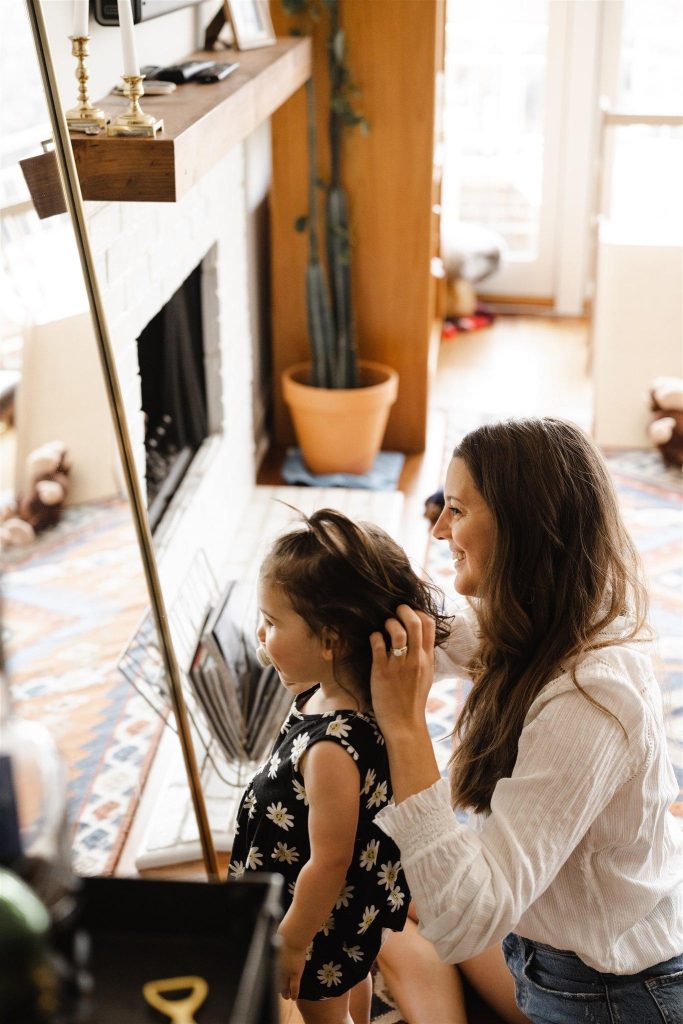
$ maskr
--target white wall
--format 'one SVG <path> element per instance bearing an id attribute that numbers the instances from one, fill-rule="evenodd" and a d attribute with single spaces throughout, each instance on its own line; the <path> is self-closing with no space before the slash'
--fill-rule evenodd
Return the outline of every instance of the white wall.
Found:
<path id="1" fill-rule="evenodd" d="M 176 63 L 202 44 L 204 27 L 216 12 L 217 0 L 206 0 L 201 4 L 178 10 L 135 26 L 136 47 L 140 65 Z M 61 99 L 65 109 L 74 106 L 77 96 L 77 83 L 74 75 L 75 61 L 71 53 L 71 43 L 68 37 L 72 31 L 72 0 L 44 0 L 43 6 L 54 66 L 60 86 Z M 117 26 L 99 26 L 91 12 L 90 23 L 89 92 L 92 101 L 102 99 L 120 80 L 122 65 L 120 31 Z"/>
<path id="2" fill-rule="evenodd" d="M 683 248 L 679 245 L 625 241 L 616 233 L 603 228 L 598 248 L 597 282 L 593 323 L 594 437 L 598 444 L 617 447 L 648 447 L 647 427 L 651 419 L 648 393 L 655 376 L 683 376 Z"/>

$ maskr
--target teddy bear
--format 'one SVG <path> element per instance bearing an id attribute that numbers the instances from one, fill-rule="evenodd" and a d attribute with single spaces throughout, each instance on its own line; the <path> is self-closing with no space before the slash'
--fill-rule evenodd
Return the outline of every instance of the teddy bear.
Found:
<path id="1" fill-rule="evenodd" d="M 666 465 L 683 468 L 683 378 L 669 377 L 660 377 L 653 380 L 650 392 L 650 407 L 654 417 L 648 428 L 648 437 L 660 451 Z"/>
<path id="2" fill-rule="evenodd" d="M 70 466 L 65 447 L 61 441 L 56 440 L 42 445 L 29 454 L 27 459 L 28 481 L 25 493 L 19 496 L 14 503 L 0 512 L 0 546 L 7 548 L 24 546 L 32 542 L 36 534 L 56 524 L 61 516 L 67 491 Z"/>

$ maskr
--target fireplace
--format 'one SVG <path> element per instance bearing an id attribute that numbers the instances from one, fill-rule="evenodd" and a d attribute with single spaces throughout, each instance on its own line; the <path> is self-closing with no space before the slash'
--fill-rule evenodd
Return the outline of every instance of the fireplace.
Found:
<path id="1" fill-rule="evenodd" d="M 157 527 L 197 451 L 208 435 L 208 421 L 201 296 L 201 263 L 195 269 L 142 331 L 137 340 L 143 414 L 145 425 L 145 468 L 149 520 L 152 531 Z"/>

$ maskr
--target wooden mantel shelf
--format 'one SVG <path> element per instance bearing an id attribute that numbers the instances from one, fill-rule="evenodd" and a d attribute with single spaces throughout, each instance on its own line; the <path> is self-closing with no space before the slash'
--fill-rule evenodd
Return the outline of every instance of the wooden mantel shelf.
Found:
<path id="1" fill-rule="evenodd" d="M 222 82 L 206 85 L 187 83 L 167 96 L 145 96 L 142 100 L 143 111 L 164 119 L 164 132 L 153 139 L 89 136 L 72 133 L 72 142 L 83 198 L 87 200 L 139 202 L 176 202 L 236 144 L 243 140 L 304 84 L 311 74 L 311 47 L 309 38 L 278 39 L 275 45 L 249 51 L 196 52 L 183 59 L 239 60 L 240 67 Z M 125 97 L 112 93 L 95 104 L 115 116 L 128 108 Z"/>

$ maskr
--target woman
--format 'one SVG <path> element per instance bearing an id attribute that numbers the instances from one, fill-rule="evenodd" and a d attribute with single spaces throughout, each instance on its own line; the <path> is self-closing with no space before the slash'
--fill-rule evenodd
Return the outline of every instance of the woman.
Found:
<path id="1" fill-rule="evenodd" d="M 682 839 L 667 808 L 678 792 L 666 749 L 659 690 L 644 641 L 645 597 L 633 546 L 623 526 L 608 472 L 596 448 L 577 427 L 554 419 L 528 419 L 483 427 L 469 434 L 456 449 L 447 474 L 444 509 L 434 528 L 435 537 L 448 541 L 456 568 L 455 590 L 470 600 L 470 609 L 457 617 L 447 652 L 451 667 L 466 668 L 474 682 L 455 729 L 460 741 L 451 760 L 451 787 L 439 777 L 423 711 L 432 677 L 433 626 L 426 616 L 402 605 L 386 626 L 394 648 L 408 647 L 405 657 L 388 656 L 380 635 L 373 633 L 373 705 L 387 743 L 395 804 L 378 814 L 378 825 L 397 842 L 423 934 L 444 962 L 461 965 L 481 955 L 495 968 L 500 946 L 514 980 L 517 1005 L 531 1022 L 683 1022 L 683 924 Z M 455 990 L 448 1023 L 467 1019 L 461 998 Z M 473 825 L 458 824 L 451 807 L 474 811 Z M 485 973 L 478 987 L 487 999 L 494 984 Z M 499 1004 L 499 1012 L 512 1021 L 515 1011 Z"/>

